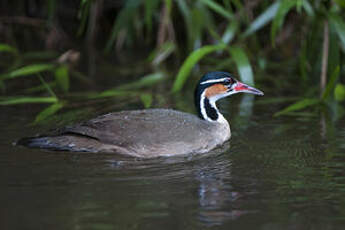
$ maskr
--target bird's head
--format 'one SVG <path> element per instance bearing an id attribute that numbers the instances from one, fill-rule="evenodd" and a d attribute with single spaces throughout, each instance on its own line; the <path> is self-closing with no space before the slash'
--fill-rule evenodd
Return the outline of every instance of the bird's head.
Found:
<path id="1" fill-rule="evenodd" d="M 255 88 L 245 84 L 239 81 L 226 72 L 209 72 L 202 77 L 199 82 L 196 91 L 198 91 L 197 93 L 203 94 L 210 100 L 218 101 L 216 100 L 238 93 L 246 93 L 258 95 L 264 95 L 263 92 Z"/>
<path id="2" fill-rule="evenodd" d="M 265 95 L 262 91 L 243 83 L 239 81 L 226 72 L 220 72 L 210 72 L 206 74 L 200 79 L 195 91 L 195 103 L 201 117 L 206 117 L 202 115 L 202 108 L 206 105 L 203 103 L 210 103 L 211 106 L 215 107 L 215 102 L 220 99 L 237 93 L 247 93 L 257 95 Z"/>

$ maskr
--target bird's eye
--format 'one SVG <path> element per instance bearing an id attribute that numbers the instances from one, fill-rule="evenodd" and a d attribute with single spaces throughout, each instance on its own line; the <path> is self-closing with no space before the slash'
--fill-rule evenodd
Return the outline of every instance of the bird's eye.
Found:
<path id="1" fill-rule="evenodd" d="M 224 84 L 227 85 L 229 85 L 233 83 L 233 80 L 230 78 L 228 78 L 224 80 Z"/>

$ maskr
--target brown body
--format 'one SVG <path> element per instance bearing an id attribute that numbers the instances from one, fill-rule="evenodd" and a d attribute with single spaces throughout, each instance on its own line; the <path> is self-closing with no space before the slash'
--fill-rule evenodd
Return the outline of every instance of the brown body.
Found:
<path id="1" fill-rule="evenodd" d="M 125 111 L 106 114 L 86 122 L 63 128 L 45 136 L 30 139 L 29 147 L 37 147 L 58 150 L 116 153 L 139 157 L 147 158 L 161 156 L 181 155 L 191 153 L 203 153 L 208 151 L 223 143 L 230 138 L 230 129 L 228 123 L 210 122 L 201 119 L 194 115 L 173 110 L 167 109 L 147 109 L 149 110 Z"/>
<path id="2" fill-rule="evenodd" d="M 85 152 L 94 152 L 115 153 L 138 157 L 148 158 L 162 156 L 168 156 L 183 155 L 193 153 L 204 153 L 209 151 L 222 144 L 230 138 L 231 134 L 228 122 L 218 110 L 216 106 L 216 101 L 222 98 L 241 92 L 259 95 L 263 95 L 263 92 L 238 81 L 232 77 L 229 73 L 216 71 L 205 74 L 200 80 L 195 90 L 195 104 L 199 117 L 194 115 L 169 109 L 153 109 L 130 111 L 115 112 L 100 116 L 86 122 L 63 128 L 47 135 L 31 138 L 24 138 L 17 143 L 30 147 L 43 148 L 47 149 L 68 151 Z"/>

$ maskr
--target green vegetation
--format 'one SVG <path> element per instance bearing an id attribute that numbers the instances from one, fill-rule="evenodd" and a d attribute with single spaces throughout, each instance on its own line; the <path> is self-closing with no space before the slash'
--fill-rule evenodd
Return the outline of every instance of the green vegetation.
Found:
<path id="1" fill-rule="evenodd" d="M 279 101 L 284 101 L 287 96 L 293 96 L 294 102 L 274 115 L 304 115 L 308 113 L 298 111 L 307 109 L 313 112 L 324 111 L 344 111 L 345 89 L 344 75 L 345 71 L 345 0 L 279 0 L 275 1 L 263 0 L 248 1 L 230 0 L 202 0 L 198 1 L 176 0 L 130 0 L 120 3 L 109 3 L 105 1 L 81 0 L 78 5 L 65 1 L 50 0 L 46 2 L 30 1 L 10 4 L 9 11 L 13 8 L 11 16 L 0 17 L 0 24 L 4 26 L 5 36 L 0 42 L 0 86 L 5 96 L 0 97 L 0 105 L 10 105 L 24 103 L 52 103 L 38 115 L 35 122 L 40 122 L 63 108 L 68 107 L 72 99 L 76 94 L 80 100 L 97 100 L 110 97 L 131 97 L 140 100 L 145 107 L 150 107 L 154 99 L 153 94 L 146 89 L 168 82 L 165 87 L 171 86 L 171 93 L 179 93 L 198 65 L 203 70 L 222 70 L 232 72 L 248 84 L 259 84 Z M 107 60 L 122 53 L 134 53 L 149 49 L 141 59 L 142 72 L 129 74 L 137 76 L 145 76 L 128 84 L 109 89 L 80 93 L 73 85 L 83 82 L 92 82 L 92 70 L 80 71 L 76 66 L 79 56 L 80 40 L 89 50 L 84 54 L 89 56 L 98 55 L 94 50 L 101 50 L 103 59 Z M 14 96 L 8 91 L 15 80 L 17 87 L 23 87 L 22 96 Z M 34 87 L 20 84 L 25 78 L 38 79 L 40 84 Z M 33 51 L 22 44 L 35 43 L 35 38 L 43 44 Z M 63 11 L 64 7 L 73 7 L 70 12 Z M 30 38 L 17 38 L 17 33 Z M 37 47 L 37 43 L 30 46 Z M 85 58 L 82 51 L 81 58 Z"/>

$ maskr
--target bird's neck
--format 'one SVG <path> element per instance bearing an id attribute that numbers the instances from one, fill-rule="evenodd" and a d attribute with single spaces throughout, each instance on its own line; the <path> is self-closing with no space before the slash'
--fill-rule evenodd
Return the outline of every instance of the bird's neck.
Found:
<path id="1" fill-rule="evenodd" d="M 216 100 L 211 98 L 207 98 L 205 95 L 205 92 L 203 92 L 198 98 L 196 102 L 196 105 L 198 110 L 198 114 L 200 118 L 208 121 L 213 122 L 227 123 L 226 119 L 223 116 L 219 111 L 216 105 Z"/>

